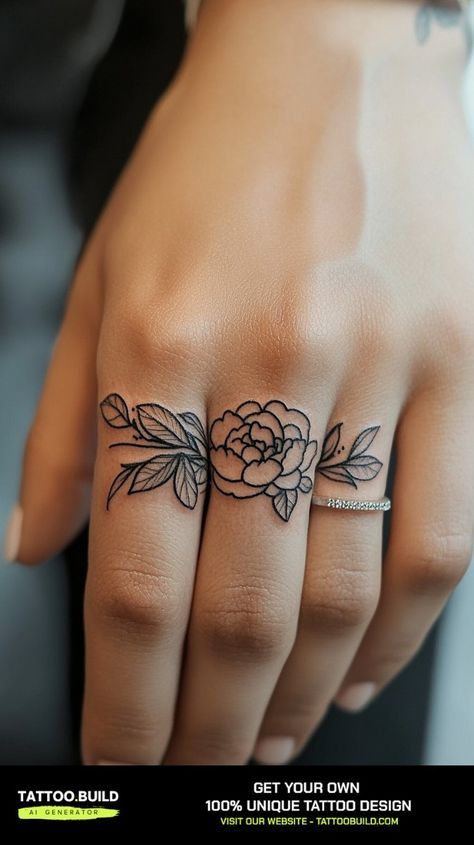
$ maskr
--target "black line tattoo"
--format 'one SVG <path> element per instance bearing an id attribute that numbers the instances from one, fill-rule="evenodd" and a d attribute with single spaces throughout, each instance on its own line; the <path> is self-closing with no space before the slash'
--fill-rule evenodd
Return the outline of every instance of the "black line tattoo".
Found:
<path id="1" fill-rule="evenodd" d="M 429 39 L 432 29 L 433 22 L 443 28 L 452 28 L 458 26 L 463 27 L 465 23 L 465 18 L 460 8 L 451 7 L 445 6 L 431 2 L 424 2 L 417 10 L 415 20 L 415 27 L 416 37 L 419 44 L 425 44 Z"/>
<path id="2" fill-rule="evenodd" d="M 274 510 L 282 520 L 288 521 L 301 493 L 308 493 L 314 488 L 310 470 L 318 450 L 317 441 L 310 438 L 310 420 L 302 411 L 288 407 L 280 400 L 272 400 L 263 406 L 255 401 L 247 401 L 233 410 L 228 409 L 210 427 L 210 460 L 213 482 L 220 491 L 236 498 L 249 498 L 264 494 L 271 497 Z M 338 461 L 336 457 L 346 449 L 340 445 L 342 423 L 337 423 L 325 437 L 320 458 L 314 470 L 331 480 L 351 485 L 357 489 L 357 482 L 374 479 L 382 467 L 382 462 L 366 452 L 381 426 L 374 426 L 363 430 L 355 439 L 346 457 Z"/>
<path id="3" fill-rule="evenodd" d="M 364 429 L 355 439 L 346 457 L 342 460 L 331 463 L 337 454 L 341 454 L 345 449 L 344 445 L 339 447 L 342 423 L 338 423 L 328 433 L 325 437 L 322 449 L 322 453 L 315 470 L 328 479 L 348 484 L 357 489 L 357 482 L 371 480 L 377 476 L 383 464 L 379 459 L 367 453 L 368 448 L 374 439 L 381 426 L 375 426 Z"/>
<path id="4" fill-rule="evenodd" d="M 192 412 L 174 414 L 168 409 L 156 403 L 141 404 L 131 408 L 135 415 L 131 414 L 125 401 L 119 394 L 115 393 L 107 396 L 100 404 L 102 416 L 106 423 L 114 429 L 132 429 L 133 441 L 114 442 L 110 447 L 125 446 L 153 450 L 155 454 L 143 460 L 119 464 L 122 468 L 113 481 L 108 492 L 106 506 L 108 510 L 111 500 L 120 489 L 129 482 L 128 495 L 155 489 L 173 478 L 174 494 L 184 506 L 190 509 L 195 507 L 200 489 L 206 490 L 208 478 L 208 455 L 206 434 L 203 426 L 197 415 Z"/>
<path id="5" fill-rule="evenodd" d="M 245 401 L 234 410 L 228 409 L 211 423 L 208 436 L 196 413 L 188 412 L 176 414 L 156 403 L 140 404 L 129 409 L 124 399 L 118 393 L 111 393 L 100 404 L 102 418 L 113 429 L 129 429 L 133 439 L 114 442 L 108 448 L 131 447 L 154 452 L 140 460 L 120 464 L 121 470 L 114 478 L 108 492 L 106 506 L 121 488 L 128 484 L 128 495 L 155 489 L 172 479 L 175 495 L 184 506 L 190 509 L 195 507 L 200 489 L 206 490 L 210 473 L 215 486 L 223 494 L 239 499 L 248 499 L 264 494 L 271 498 L 274 511 L 283 521 L 288 522 L 300 495 L 310 493 L 314 487 L 311 470 L 316 458 L 319 443 L 310 437 L 311 424 L 306 414 L 278 400 L 271 400 L 264 405 L 254 400 Z M 383 465 L 380 460 L 367 452 L 381 426 L 365 428 L 355 439 L 346 456 L 338 458 L 346 449 L 340 442 L 343 423 L 339 422 L 325 436 L 320 456 L 314 471 L 333 481 L 348 484 L 357 489 L 357 483 L 375 478 Z"/>
<path id="6" fill-rule="evenodd" d="M 310 440 L 310 421 L 304 412 L 287 407 L 281 400 L 271 400 L 263 406 L 257 401 L 246 401 L 233 410 L 226 410 L 223 415 L 215 420 L 210 428 L 210 460 L 214 485 L 224 494 L 238 498 L 249 498 L 264 494 L 271 497 L 274 510 L 281 519 L 288 521 L 297 502 L 299 493 L 308 493 L 312 490 L 313 482 L 308 472 L 317 452 L 317 440 Z"/>

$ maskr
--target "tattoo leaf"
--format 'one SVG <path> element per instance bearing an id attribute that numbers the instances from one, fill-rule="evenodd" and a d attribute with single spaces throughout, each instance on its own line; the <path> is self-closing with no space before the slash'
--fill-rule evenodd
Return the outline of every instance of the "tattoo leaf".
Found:
<path id="1" fill-rule="evenodd" d="M 202 424 L 199 418 L 195 413 L 191 412 L 179 413 L 178 416 L 195 435 L 197 439 L 201 441 L 203 446 L 205 447 L 206 441 L 206 433 Z"/>
<path id="2" fill-rule="evenodd" d="M 333 457 L 339 443 L 342 423 L 339 423 L 332 428 L 325 437 L 320 462 L 323 462 L 329 460 Z"/>
<path id="3" fill-rule="evenodd" d="M 362 454 L 372 442 L 380 428 L 380 426 L 375 426 L 366 429 L 361 432 L 353 443 L 350 450 L 347 460 L 352 462 L 352 458 Z"/>
<path id="4" fill-rule="evenodd" d="M 303 476 L 298 487 L 299 490 L 305 493 L 311 492 L 310 491 L 312 487 L 312 481 L 310 477 L 308 476 Z"/>
<path id="5" fill-rule="evenodd" d="M 286 523 L 290 517 L 294 507 L 296 504 L 298 496 L 297 490 L 282 490 L 274 496 L 272 500 L 273 507 L 276 512 Z"/>
<path id="6" fill-rule="evenodd" d="M 153 403 L 137 405 L 136 410 L 141 425 L 145 431 L 155 439 L 167 446 L 185 447 L 189 448 L 190 442 L 183 426 L 175 415 L 166 408 L 158 404 Z"/>
<path id="7" fill-rule="evenodd" d="M 331 467 L 318 467 L 318 472 L 327 478 L 336 481 L 349 484 L 357 489 L 357 486 L 349 470 L 345 466 L 339 465 Z"/>
<path id="8" fill-rule="evenodd" d="M 193 509 L 196 503 L 198 492 L 198 486 L 193 466 L 187 455 L 180 454 L 174 477 L 174 490 L 179 500 L 188 508 Z"/>
<path id="9" fill-rule="evenodd" d="M 424 44 L 429 38 L 431 27 L 431 10 L 430 5 L 426 4 L 417 11 L 415 26 L 416 24 L 416 33 L 417 39 L 420 44 Z"/>
<path id="10" fill-rule="evenodd" d="M 126 482 L 128 479 L 136 469 L 137 464 L 131 464 L 133 465 L 128 465 L 117 475 L 112 483 L 108 493 L 106 504 L 106 507 L 108 510 L 111 499 Z"/>
<path id="11" fill-rule="evenodd" d="M 124 400 L 119 394 L 114 393 L 108 395 L 100 404 L 101 413 L 105 421 L 111 426 L 115 428 L 120 428 L 129 427 L 131 423 L 126 402 Z"/>
<path id="12" fill-rule="evenodd" d="M 197 484 L 202 484 L 207 482 L 208 475 L 207 470 L 205 466 L 199 465 L 195 470 L 195 476 Z"/>
<path id="13" fill-rule="evenodd" d="M 178 459 L 176 455 L 171 457 L 168 455 L 157 455 L 142 465 L 136 474 L 129 491 L 130 494 L 154 489 L 164 484 L 172 475 L 175 470 Z"/>
<path id="14" fill-rule="evenodd" d="M 359 455 L 347 461 L 346 465 L 349 469 L 352 478 L 362 481 L 363 480 L 372 480 L 378 473 L 382 466 L 382 462 L 375 457 L 370 455 Z"/>

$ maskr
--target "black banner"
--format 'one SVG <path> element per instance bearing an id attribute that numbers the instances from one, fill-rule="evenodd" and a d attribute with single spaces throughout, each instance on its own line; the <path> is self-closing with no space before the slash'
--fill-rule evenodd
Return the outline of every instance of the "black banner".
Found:
<path id="1" fill-rule="evenodd" d="M 223 837 L 256 835 L 284 837 L 317 836 L 319 840 L 351 841 L 356 837 L 401 837 L 414 832 L 426 835 L 462 832 L 470 840 L 470 794 L 473 778 L 473 767 L 298 767 L 164 767 L 93 766 L 85 767 L 1 767 L 0 832 L 16 836 L 37 835 L 41 831 L 50 835 L 83 835 L 93 831 L 134 834 L 149 826 L 155 836 L 172 830 L 174 835 L 198 836 L 217 832 Z"/>

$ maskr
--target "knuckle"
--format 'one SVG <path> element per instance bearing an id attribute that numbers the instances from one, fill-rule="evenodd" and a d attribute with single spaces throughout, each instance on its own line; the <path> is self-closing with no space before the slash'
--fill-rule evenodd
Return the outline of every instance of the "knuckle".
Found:
<path id="1" fill-rule="evenodd" d="M 122 743 L 127 742 L 137 750 L 150 751 L 150 744 L 156 743 L 159 726 L 153 712 L 148 713 L 129 710 L 105 712 L 96 708 L 93 712 L 88 711 L 88 729 L 94 736 L 99 737 L 104 744 L 108 744 L 112 747 L 118 742 Z"/>
<path id="2" fill-rule="evenodd" d="M 101 357 L 108 361 L 116 359 L 117 355 L 125 355 L 139 366 L 160 367 L 160 371 L 171 372 L 178 377 L 195 370 L 198 363 L 200 372 L 211 353 L 210 344 L 211 337 L 209 327 L 200 313 L 186 315 L 178 300 L 174 302 L 171 297 L 157 306 L 156 295 L 146 296 L 140 298 L 128 296 L 125 303 L 120 302 L 120 314 L 114 315 L 112 310 L 104 321 L 100 344 Z"/>
<path id="3" fill-rule="evenodd" d="M 216 655 L 225 659 L 264 662 L 270 661 L 289 652 L 295 633 L 296 626 L 285 611 L 281 602 L 260 601 L 253 591 L 240 587 L 235 590 L 230 590 L 213 605 L 201 609 L 199 615 L 199 627 L 201 635 L 210 651 Z"/>
<path id="4" fill-rule="evenodd" d="M 344 632 L 353 628 L 358 628 L 370 620 L 373 611 L 365 599 L 352 597 L 330 596 L 326 598 L 321 596 L 305 600 L 302 607 L 302 624 L 311 629 L 326 630 L 336 633 L 340 631 Z"/>
<path id="5" fill-rule="evenodd" d="M 186 764 L 206 764 L 219 765 L 240 764 L 246 761 L 250 756 L 252 749 L 248 741 L 240 737 L 237 732 L 231 733 L 228 726 L 213 725 L 202 728 L 197 736 L 185 737 L 185 746 Z"/>
<path id="6" fill-rule="evenodd" d="M 274 334 L 273 345 L 277 347 L 283 362 L 294 363 L 295 367 L 303 367 L 308 364 L 313 370 L 316 365 L 323 373 L 334 363 L 335 352 L 339 347 L 337 333 L 333 330 L 322 331 L 320 326 L 311 321 L 305 311 L 297 313 L 292 312 L 283 323 L 277 322 L 274 328 Z"/>
<path id="7" fill-rule="evenodd" d="M 136 712 L 117 712 L 112 706 L 108 712 L 89 705 L 85 707 L 83 727 L 83 748 L 86 758 L 96 759 L 115 759 L 118 755 L 117 749 L 121 749 L 119 755 L 125 759 L 130 758 L 137 764 L 143 764 L 158 763 L 161 756 L 162 732 L 153 712 L 147 714 Z"/>
<path id="8" fill-rule="evenodd" d="M 374 321 L 378 315 L 372 315 L 372 320 L 364 320 L 357 326 L 358 336 L 357 353 L 360 358 L 370 361 L 390 361 L 393 367 L 396 362 L 401 362 L 402 356 L 406 354 L 406 348 L 403 343 L 404 335 L 400 328 L 396 328 L 389 320 L 385 319 Z"/>
<path id="9" fill-rule="evenodd" d="M 269 735 L 285 735 L 289 731 L 288 735 L 298 737 L 309 728 L 313 732 L 315 728 L 321 721 L 327 710 L 331 693 L 324 681 L 319 682 L 309 677 L 305 679 L 305 689 L 294 688 L 282 690 L 279 695 L 278 702 L 274 710 L 269 712 L 266 717 Z"/>
<path id="10" fill-rule="evenodd" d="M 333 579 L 330 584 L 314 589 L 308 589 L 303 596 L 301 615 L 301 623 L 309 629 L 328 631 L 335 634 L 357 629 L 368 624 L 376 609 L 379 597 L 379 587 L 351 571 L 350 577 Z"/>
<path id="11" fill-rule="evenodd" d="M 457 585 L 468 569 L 472 555 L 472 540 L 469 535 L 459 534 L 445 534 L 432 537 L 418 549 L 412 549 L 409 554 L 405 556 L 400 565 L 403 579 L 409 589 L 415 592 L 423 592 L 427 589 L 443 592 L 450 591 Z"/>
<path id="12" fill-rule="evenodd" d="M 122 564 L 116 555 L 112 564 L 105 567 L 103 575 L 92 582 L 88 589 L 88 597 L 99 617 L 107 624 L 126 632 L 130 636 L 149 637 L 153 638 L 167 636 L 175 629 L 181 615 L 179 598 L 176 585 L 166 573 L 156 571 L 155 567 L 130 556 Z"/>
<path id="13" fill-rule="evenodd" d="M 372 663 L 372 675 L 377 682 L 384 683 L 394 677 L 415 655 L 421 647 L 424 637 L 406 635 L 405 637 L 401 631 L 397 638 L 392 641 L 389 647 L 378 653 Z"/>
<path id="14" fill-rule="evenodd" d="M 346 351 L 345 362 L 348 356 L 369 362 L 391 360 L 399 360 L 406 350 L 404 324 L 400 314 L 395 312 L 392 292 L 381 282 L 380 278 L 372 278 L 366 267 L 356 262 L 346 269 L 346 279 L 359 279 L 360 285 L 350 284 L 351 295 L 348 301 L 346 285 L 335 293 L 335 297 L 332 304 L 333 316 L 332 344 Z"/>
<path id="15" fill-rule="evenodd" d="M 457 305 L 447 305 L 440 310 L 438 317 L 437 335 L 442 341 L 442 345 L 445 355 L 458 366 L 463 361 L 469 360 L 474 362 L 474 340 L 473 323 L 474 315 L 469 308 L 462 308 Z"/>
<path id="16" fill-rule="evenodd" d="M 278 303 L 270 308 L 254 307 L 253 312 L 246 315 L 246 321 L 237 341 L 233 332 L 227 339 L 233 347 L 238 343 L 240 354 L 248 366 L 255 366 L 256 362 L 260 372 L 273 380 L 277 377 L 283 383 L 292 381 L 303 373 L 317 374 L 321 378 L 328 379 L 328 372 L 332 371 L 340 348 L 336 339 L 327 328 L 317 324 L 307 312 L 305 307 L 298 308 L 296 303 Z"/>

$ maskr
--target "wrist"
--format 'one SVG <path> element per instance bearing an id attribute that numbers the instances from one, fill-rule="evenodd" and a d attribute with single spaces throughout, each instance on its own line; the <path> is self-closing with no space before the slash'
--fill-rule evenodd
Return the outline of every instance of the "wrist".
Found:
<path id="1" fill-rule="evenodd" d="M 237 121 L 242 135 L 249 120 L 251 132 L 258 132 L 258 138 L 264 138 L 266 130 L 275 136 L 275 143 L 286 148 L 293 145 L 296 132 L 303 132 L 309 147 L 313 136 L 319 134 L 334 108 L 334 104 L 346 88 L 354 90 L 350 79 L 360 75 L 362 56 L 359 37 L 340 39 L 333 23 L 351 0 L 231 0 L 205 0 L 178 75 L 170 89 L 170 99 L 183 105 L 194 104 L 194 111 L 210 117 L 208 124 Z M 386 0 L 374 0 L 377 5 Z"/>
<path id="2" fill-rule="evenodd" d="M 194 47 L 206 41 L 206 53 L 212 50 L 218 33 L 220 43 L 233 50 L 233 41 L 239 30 L 243 36 L 247 27 L 245 47 L 249 56 L 255 46 L 262 59 L 278 47 L 283 51 L 282 59 L 291 56 L 291 68 L 296 71 L 314 58 L 317 50 L 329 44 L 350 50 L 362 57 L 385 52 L 386 46 L 414 33 L 414 19 L 422 6 L 430 7 L 438 13 L 446 9 L 446 16 L 467 9 L 474 0 L 430 0 L 425 5 L 418 0 L 187 0 L 189 5 L 187 12 L 189 29 L 198 32 L 190 53 L 194 53 Z"/>
<path id="3" fill-rule="evenodd" d="M 431 5 L 446 6 L 451 14 L 457 9 L 459 13 L 459 25 L 439 26 L 436 17 L 431 25 L 431 36 L 421 56 L 417 36 L 417 19 L 422 6 L 414 0 L 288 0 L 203 0 L 197 22 L 176 85 L 194 90 L 205 87 L 217 93 L 221 88 L 229 104 L 239 107 L 245 99 L 257 109 L 266 103 L 275 108 L 283 104 L 289 120 L 301 110 L 322 109 L 344 85 L 354 92 L 354 80 L 363 76 L 377 63 L 398 59 L 416 72 L 418 65 L 439 61 L 442 54 L 460 55 L 459 31 L 461 26 L 460 4 L 455 0 L 432 0 Z"/>

